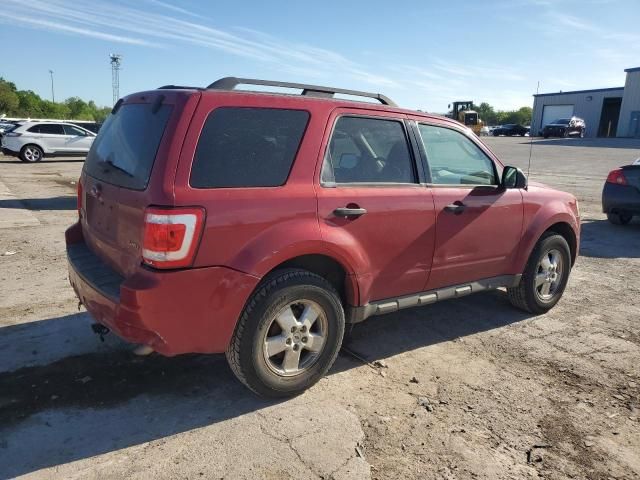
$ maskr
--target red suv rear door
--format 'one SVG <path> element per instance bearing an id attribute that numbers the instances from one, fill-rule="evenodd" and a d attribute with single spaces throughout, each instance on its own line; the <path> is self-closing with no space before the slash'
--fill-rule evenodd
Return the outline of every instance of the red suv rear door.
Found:
<path id="1" fill-rule="evenodd" d="M 423 174 L 415 153 L 415 139 L 407 127 L 405 115 L 353 108 L 338 108 L 331 114 L 320 154 L 322 169 L 318 172 L 316 185 L 321 236 L 329 246 L 351 254 L 349 261 L 359 279 L 361 304 L 377 300 L 419 292 L 425 284 L 433 256 L 435 215 L 431 191 L 419 182 Z"/>
<path id="2" fill-rule="evenodd" d="M 499 186 L 502 167 L 480 143 L 471 131 L 454 128 L 450 123 L 417 119 L 417 134 L 422 142 L 426 159 L 425 171 L 433 194 L 437 219 L 434 257 L 431 273 L 425 289 L 434 289 L 502 275 L 521 273 L 513 271 L 513 262 L 517 253 L 522 230 L 523 216 L 523 204 L 522 193 L 517 189 L 504 189 Z"/>

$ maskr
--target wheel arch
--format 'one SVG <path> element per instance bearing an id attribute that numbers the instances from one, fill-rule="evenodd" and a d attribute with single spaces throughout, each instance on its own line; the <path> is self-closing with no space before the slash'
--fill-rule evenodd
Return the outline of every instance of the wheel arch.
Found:
<path id="1" fill-rule="evenodd" d="M 534 217 L 527 222 L 528 226 L 523 233 L 519 250 L 516 261 L 514 263 L 514 273 L 523 273 L 532 252 L 542 236 L 547 232 L 552 231 L 564 237 L 569 246 L 572 265 L 575 263 L 579 249 L 580 227 L 578 218 L 570 212 L 568 207 L 562 203 L 554 201 L 546 204 L 536 213 Z M 548 214 L 551 212 L 557 212 L 554 214 Z"/>
<path id="2" fill-rule="evenodd" d="M 44 147 L 40 144 L 34 141 L 29 141 L 20 147 L 19 154 L 22 155 L 25 148 L 30 147 L 30 146 L 37 147 L 42 153 L 42 158 L 44 158 L 47 154 L 48 153 Z"/>
<path id="3" fill-rule="evenodd" d="M 543 233 L 550 232 L 554 232 L 562 236 L 566 240 L 568 244 L 570 249 L 571 259 L 572 265 L 574 265 L 577 257 L 577 253 L 578 249 L 576 233 L 569 223 L 561 221 L 553 224 L 546 229 Z"/>
<path id="4" fill-rule="evenodd" d="M 279 270 L 290 268 L 298 268 L 306 270 L 316 274 L 324 278 L 333 285 L 340 295 L 344 304 L 354 306 L 358 305 L 359 299 L 359 290 L 355 274 L 351 274 L 351 269 L 333 257 L 324 253 L 307 253 L 290 258 L 280 262 L 265 273 L 264 278 Z"/>

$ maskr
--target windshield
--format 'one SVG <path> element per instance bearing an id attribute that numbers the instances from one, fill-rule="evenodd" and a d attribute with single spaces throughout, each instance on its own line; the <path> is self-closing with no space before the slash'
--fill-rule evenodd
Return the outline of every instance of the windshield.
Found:
<path id="1" fill-rule="evenodd" d="M 559 119 L 553 122 L 555 124 L 561 124 L 568 125 L 570 123 L 570 119 Z"/>
<path id="2" fill-rule="evenodd" d="M 137 190 L 144 190 L 148 182 L 159 145 L 172 109 L 170 105 L 163 105 L 156 109 L 150 104 L 125 104 L 114 113 L 107 118 L 94 141 L 87 157 L 84 168 L 89 175 L 108 183 Z"/>

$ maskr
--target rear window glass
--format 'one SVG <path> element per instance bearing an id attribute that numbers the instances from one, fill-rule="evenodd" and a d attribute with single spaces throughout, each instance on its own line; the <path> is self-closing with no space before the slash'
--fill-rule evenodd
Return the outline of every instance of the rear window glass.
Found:
<path id="1" fill-rule="evenodd" d="M 105 182 L 127 188 L 139 190 L 145 189 L 149 180 L 155 157 L 172 109 L 171 105 L 162 105 L 156 108 L 151 104 L 125 104 L 107 118 L 94 141 L 85 162 L 85 171 L 90 175 Z"/>
<path id="2" fill-rule="evenodd" d="M 287 179 L 309 119 L 309 113 L 301 110 L 258 108 L 241 108 L 221 107 L 209 114 L 200 136 L 191 172 L 190 185 L 196 188 L 254 187 L 270 187 L 283 185 Z"/>

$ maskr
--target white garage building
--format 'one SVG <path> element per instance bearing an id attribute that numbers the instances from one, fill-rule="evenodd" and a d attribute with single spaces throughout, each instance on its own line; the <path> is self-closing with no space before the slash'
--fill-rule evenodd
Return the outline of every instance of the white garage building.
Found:
<path id="1" fill-rule="evenodd" d="M 631 137 L 640 138 L 640 67 L 626 69 L 626 81 L 624 87 L 540 94 L 534 96 L 534 101 L 531 132 L 537 134 L 542 130 L 543 126 L 561 118 L 569 118 L 574 115 L 584 119 L 586 124 L 585 137 Z"/>

